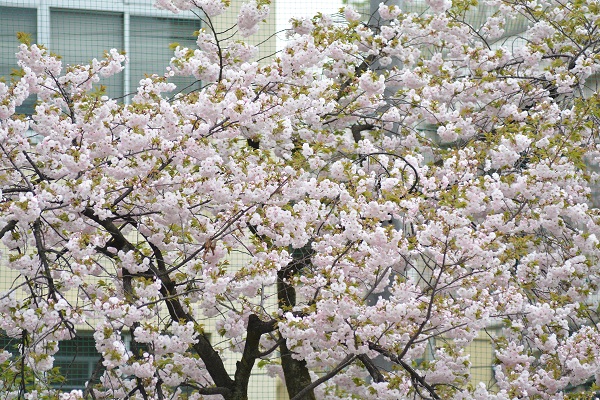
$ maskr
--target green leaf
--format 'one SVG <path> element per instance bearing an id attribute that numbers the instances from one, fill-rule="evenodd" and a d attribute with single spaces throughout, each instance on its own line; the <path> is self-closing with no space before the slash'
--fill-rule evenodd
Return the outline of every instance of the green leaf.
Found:
<path id="1" fill-rule="evenodd" d="M 27 33 L 23 32 L 17 32 L 16 36 L 18 41 L 22 44 L 29 46 L 31 45 L 31 35 Z"/>

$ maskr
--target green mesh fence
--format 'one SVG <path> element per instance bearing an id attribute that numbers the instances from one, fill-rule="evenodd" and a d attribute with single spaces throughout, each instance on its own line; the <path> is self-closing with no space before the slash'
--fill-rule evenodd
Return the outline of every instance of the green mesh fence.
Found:
<path id="1" fill-rule="evenodd" d="M 26 32 L 30 37 L 32 42 L 44 44 L 53 52 L 62 56 L 64 64 L 88 63 L 93 58 L 100 58 L 106 50 L 114 48 L 125 52 L 129 58 L 129 63 L 124 72 L 103 81 L 108 96 L 128 102 L 128 95 L 135 91 L 139 81 L 147 74 L 164 74 L 173 53 L 170 44 L 175 43 L 192 49 L 195 45 L 194 31 L 200 30 L 202 24 L 198 17 L 192 13 L 173 14 L 153 9 L 151 0 L 107 0 L 103 1 L 85 0 L 58 0 L 41 2 L 36 0 L 0 1 L 0 76 L 9 79 L 17 64 L 14 54 L 19 43 L 16 37 L 16 32 Z M 66 379 L 55 384 L 66 390 L 83 388 L 99 359 L 90 331 L 82 330 L 77 338 L 59 344 L 59 351 L 55 356 L 55 365 Z M 332 13 L 338 10 L 341 2 L 312 2 L 274 1 L 269 24 L 261 26 L 261 31 L 249 40 L 254 44 L 260 43 L 260 57 L 268 57 L 284 44 L 285 34 L 276 32 L 291 17 L 312 15 L 318 11 Z M 489 340 L 485 338 L 477 338 L 469 348 L 473 364 L 472 370 L 475 380 L 487 382 L 492 380 L 492 353 Z M 279 381 L 268 377 L 266 371 L 256 368 L 250 386 L 250 399 L 286 399 L 285 391 Z M 3 266 L 7 261 L 4 257 L 0 262 L 0 292 L 11 286 L 14 276 L 8 273 Z M 19 341 L 0 334 L 0 348 L 18 352 Z M 186 90 L 192 90 L 198 86 L 192 79 L 174 77 L 169 80 Z M 36 99 L 32 96 L 16 112 L 32 115 Z M 235 6 L 233 11 L 219 18 L 220 26 L 227 27 L 235 23 Z M 367 1 L 356 3 L 361 12 L 368 16 L 369 6 Z M 243 255 L 232 255 L 232 265 L 243 264 Z M 232 372 L 235 367 L 233 359 L 229 367 Z"/>

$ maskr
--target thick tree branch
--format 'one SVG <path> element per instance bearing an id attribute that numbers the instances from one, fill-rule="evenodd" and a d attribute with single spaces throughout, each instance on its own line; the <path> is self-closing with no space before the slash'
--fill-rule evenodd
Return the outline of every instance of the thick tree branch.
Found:
<path id="1" fill-rule="evenodd" d="M 2 239 L 4 235 L 8 232 L 12 231 L 15 228 L 18 221 L 16 220 L 10 220 L 0 231 L 0 239 Z"/>
<path id="2" fill-rule="evenodd" d="M 361 139 L 362 141 L 362 131 L 370 130 L 374 128 L 374 124 L 360 124 L 358 125 L 353 125 L 351 128 L 352 135 L 355 142 L 356 143 L 358 143 Z"/>
<path id="3" fill-rule="evenodd" d="M 262 321 L 256 314 L 251 314 L 249 317 L 247 331 L 245 346 L 241 360 L 236 363 L 235 381 L 236 389 L 247 390 L 248 384 L 255 361 L 259 354 L 258 350 L 261 336 L 266 333 L 271 332 L 276 329 L 276 320 L 266 321 Z"/>
<path id="4" fill-rule="evenodd" d="M 158 267 L 157 276 L 160 280 L 162 285 L 160 291 L 165 300 L 170 315 L 173 321 L 181 321 L 196 323 L 193 317 L 185 311 L 177 296 L 175 285 L 166 270 L 166 266 L 163 255 L 159 248 L 148 240 Z M 194 349 L 204 362 L 210 375 L 217 386 L 225 388 L 233 388 L 234 382 L 229 375 L 218 352 L 213 348 L 205 334 L 201 333 L 198 337 L 198 342 L 193 345 Z"/>
<path id="5" fill-rule="evenodd" d="M 362 355 L 358 355 L 358 359 L 362 362 L 372 378 L 374 382 L 380 383 L 385 381 L 384 377 L 377 367 L 369 357 L 365 354 L 360 354 Z"/>
<path id="6" fill-rule="evenodd" d="M 188 387 L 194 389 L 195 392 L 202 395 L 223 395 L 227 399 L 231 394 L 231 390 L 227 388 L 221 387 L 201 387 L 191 384 L 187 383 L 183 383 L 179 386 L 184 387 Z"/>
<path id="7" fill-rule="evenodd" d="M 306 389 L 311 383 L 311 379 L 305 360 L 297 360 L 292 357 L 292 353 L 287 345 L 287 341 L 282 336 L 282 341 L 280 345 L 281 363 L 284 374 L 286 385 L 290 398 L 306 400 L 316 400 L 312 389 Z M 313 250 L 310 248 L 295 249 L 292 253 L 292 261 L 284 268 L 277 272 L 277 287 L 279 307 L 283 310 L 291 310 L 296 304 L 296 294 L 295 289 L 289 281 L 300 270 L 310 264 L 310 260 Z M 303 392 L 302 397 L 298 397 L 299 392 Z"/>
<path id="8" fill-rule="evenodd" d="M 358 357 L 355 355 L 348 355 L 340 364 L 325 375 L 318 379 L 313 382 L 309 385 L 304 388 L 293 397 L 289 400 L 302 400 L 304 395 L 311 391 L 318 386 L 323 383 L 327 381 L 339 373 L 343 369 L 354 361 Z"/>
<path id="9" fill-rule="evenodd" d="M 373 343 L 369 342 L 369 348 L 376 351 L 390 359 L 393 362 L 402 366 L 409 374 L 412 380 L 420 385 L 427 390 L 434 400 L 442 400 L 437 394 L 434 387 L 426 382 L 425 378 L 416 372 L 410 365 L 405 362 L 400 358 L 392 353 Z"/>
<path id="10" fill-rule="evenodd" d="M 135 248 L 125 237 L 118 227 L 112 222 L 108 220 L 101 220 L 94 212 L 93 208 L 87 206 L 82 213 L 82 214 L 98 224 L 104 228 L 111 235 L 112 241 L 112 246 L 120 250 L 127 251 L 133 250 Z"/>
<path id="11" fill-rule="evenodd" d="M 160 291 L 165 300 L 169 314 L 173 321 L 182 321 L 195 323 L 194 318 L 186 312 L 176 296 L 175 284 L 171 279 L 166 269 L 166 265 L 161 251 L 150 242 L 148 242 L 153 252 L 154 258 L 158 267 L 151 265 L 151 269 L 156 270 L 156 275 L 160 280 L 162 285 Z M 198 338 L 198 342 L 193 345 L 194 349 L 204 362 L 210 375 L 217 386 L 228 388 L 232 386 L 234 382 L 227 372 L 220 356 L 213 348 L 205 334 L 200 334 Z M 136 249 L 124 236 L 117 226 L 112 222 L 108 220 L 101 220 L 93 211 L 92 207 L 87 207 L 82 214 L 95 222 L 104 228 L 111 236 L 115 248 L 126 251 Z M 132 292 L 131 278 L 131 274 L 124 269 L 123 274 L 124 288 L 126 292 Z"/>

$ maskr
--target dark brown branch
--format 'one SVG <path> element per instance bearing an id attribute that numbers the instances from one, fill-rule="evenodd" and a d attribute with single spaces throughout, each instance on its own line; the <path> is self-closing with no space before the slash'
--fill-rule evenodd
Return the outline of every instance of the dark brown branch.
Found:
<path id="1" fill-rule="evenodd" d="M 343 82 L 340 86 L 337 97 L 338 102 L 344 95 L 346 90 L 352 83 L 354 78 L 359 78 L 364 72 L 368 70 L 370 66 L 375 60 L 376 56 L 374 55 L 370 55 L 355 69 L 354 73 L 354 77 L 350 77 Z"/>
<path id="2" fill-rule="evenodd" d="M 205 12 L 205 16 L 208 22 L 209 27 L 213 34 L 217 48 L 219 60 L 219 75 L 216 83 L 220 83 L 222 80 L 224 65 L 224 61 L 223 50 L 221 46 L 220 40 L 217 33 L 212 21 L 210 17 Z"/>
<path id="3" fill-rule="evenodd" d="M 156 391 L 158 399 L 159 400 L 165 400 L 165 396 L 162 389 L 163 380 L 159 377 L 157 380 L 156 387 Z"/>
<path id="4" fill-rule="evenodd" d="M 249 317 L 245 344 L 243 354 L 241 360 L 236 363 L 235 381 L 236 387 L 240 390 L 247 390 L 248 384 L 255 361 L 259 354 L 258 350 L 261 336 L 266 333 L 273 332 L 276 328 L 276 320 L 262 321 L 256 314 L 251 314 Z"/>
<path id="5" fill-rule="evenodd" d="M 82 214 L 98 224 L 104 228 L 111 235 L 112 241 L 112 246 L 120 250 L 126 251 L 133 250 L 134 246 L 128 241 L 117 226 L 112 222 L 108 220 L 102 220 L 96 215 L 91 207 L 86 207 L 82 213 Z"/>
<path id="6" fill-rule="evenodd" d="M 299 400 L 303 399 L 303 396 L 321 384 L 332 378 L 332 377 L 336 375 L 343 369 L 354 361 L 358 357 L 355 355 L 348 355 L 339 365 L 322 377 L 316 380 L 309 385 L 304 388 L 293 397 L 289 400 Z"/>
<path id="7" fill-rule="evenodd" d="M 311 384 L 311 379 L 305 360 L 297 360 L 292 357 L 292 351 L 288 348 L 286 339 L 282 337 L 281 345 L 279 346 L 281 363 L 286 383 L 288 394 L 290 398 L 306 400 L 316 400 L 314 393 L 312 389 L 307 389 Z M 296 294 L 294 286 L 288 282 L 298 271 L 310 264 L 310 259 L 313 250 L 309 247 L 308 249 L 295 249 L 292 253 L 292 261 L 284 268 L 277 272 L 277 290 L 279 307 L 283 310 L 291 310 L 296 304 Z M 302 397 L 297 396 L 302 392 Z"/>
<path id="8" fill-rule="evenodd" d="M 355 142 L 358 143 L 361 139 L 362 141 L 362 131 L 370 130 L 374 128 L 374 124 L 361 124 L 357 125 L 353 125 L 351 128 L 352 135 Z"/>
<path id="9" fill-rule="evenodd" d="M 207 243 L 213 243 L 222 238 L 226 234 L 227 230 L 241 218 L 251 209 L 257 205 L 253 204 L 238 212 L 228 220 L 226 222 L 212 237 L 208 239 L 206 243 L 202 245 L 201 247 L 194 251 L 176 265 L 173 266 L 169 269 L 163 272 L 167 274 L 177 270 L 187 263 L 195 258 L 203 251 L 207 251 Z"/>
<path id="10" fill-rule="evenodd" d="M 420 385 L 427 390 L 434 400 L 442 400 L 437 394 L 434 387 L 427 383 L 424 377 L 418 374 L 412 367 L 397 356 L 377 345 L 373 343 L 369 342 L 369 348 L 376 351 L 390 359 L 393 362 L 402 366 L 409 374 L 412 380 Z"/>
<path id="11" fill-rule="evenodd" d="M 47 281 L 49 293 L 52 298 L 56 303 L 58 300 L 56 289 L 52 275 L 50 269 L 50 265 L 47 256 L 47 254 L 41 232 L 41 223 L 39 217 L 33 224 L 33 232 L 35 240 L 36 247 L 41 264 L 44 271 L 44 277 Z"/>
<path id="12" fill-rule="evenodd" d="M 131 187 L 127 187 L 127 188 L 118 198 L 113 201 L 112 205 L 115 206 L 117 205 L 124 199 L 133 191 L 133 187 L 129 186 Z"/>
<path id="13" fill-rule="evenodd" d="M 401 360 L 399 360 L 400 365 L 410 374 L 412 380 L 417 382 L 424 388 L 429 392 L 433 399 L 438 400 L 442 400 L 437 394 L 434 387 L 428 384 L 423 377 L 416 372 L 412 367 L 405 362 Z"/>
<path id="14" fill-rule="evenodd" d="M 101 356 L 98 360 L 94 367 L 93 371 L 88 381 L 87 381 L 85 389 L 83 393 L 83 397 L 84 399 L 90 396 L 95 400 L 95 395 L 93 389 L 93 385 L 98 382 L 99 382 L 100 374 L 102 370 L 103 364 L 103 357 Z"/>
<path id="15" fill-rule="evenodd" d="M 16 187 L 18 188 L 9 188 L 1 189 L 2 193 L 5 194 L 18 193 L 22 193 L 31 192 L 31 189 L 27 188 L 20 188 Z"/>
<path id="16" fill-rule="evenodd" d="M 2 239 L 4 235 L 8 232 L 13 230 L 16 226 L 17 222 L 17 220 L 10 220 L 7 224 L 7 225 L 3 227 L 0 231 L 0 239 Z"/>
<path id="17" fill-rule="evenodd" d="M 247 141 L 248 146 L 256 150 L 258 150 L 260 145 L 258 140 L 255 140 L 251 138 L 248 138 Z"/>
<path id="18" fill-rule="evenodd" d="M 21 152 L 24 154 L 27 160 L 34 170 L 38 176 L 40 180 L 45 181 L 49 180 L 49 179 L 44 173 L 40 171 L 35 163 L 26 151 Z"/>
<path id="19" fill-rule="evenodd" d="M 276 341 L 276 342 L 272 347 L 268 349 L 263 352 L 259 352 L 257 356 L 259 358 L 264 357 L 270 354 L 278 348 L 284 339 L 280 338 L 280 339 Z"/>
<path id="20" fill-rule="evenodd" d="M 205 395 L 222 395 L 227 398 L 227 397 L 231 396 L 231 390 L 227 388 L 221 387 L 201 387 L 188 383 L 183 383 L 179 386 L 184 387 L 188 387 L 194 389 L 198 394 Z"/>
<path id="21" fill-rule="evenodd" d="M 440 268 L 440 271 L 437 277 L 431 286 L 430 285 L 431 290 L 430 297 L 425 317 L 421 324 L 419 326 L 417 330 L 412 336 L 406 344 L 403 350 L 397 358 L 400 360 L 404 357 L 419 336 L 423 331 L 427 323 L 429 322 L 433 308 L 434 300 L 437 293 L 437 288 L 441 278 L 444 268 Z M 443 258 L 442 263 L 442 267 L 445 265 L 448 248 L 448 242 L 445 243 Z"/>
<path id="22" fill-rule="evenodd" d="M 175 284 L 171 279 L 166 270 L 166 265 L 163 255 L 159 248 L 149 241 L 148 243 L 152 250 L 158 267 L 156 275 L 160 280 L 162 285 L 160 291 L 163 297 L 172 320 L 179 321 L 191 322 L 195 324 L 194 318 L 186 312 L 178 299 Z M 222 388 L 233 388 L 234 382 L 229 375 L 218 352 L 213 348 L 205 334 L 201 333 L 198 337 L 198 342 L 193 345 L 194 349 L 206 365 L 208 371 L 216 385 Z"/>
<path id="23" fill-rule="evenodd" d="M 21 345 L 20 352 L 21 350 L 20 361 L 20 374 L 21 378 L 19 392 L 19 399 L 24 398 L 26 391 L 26 383 L 25 370 L 26 372 L 25 363 L 25 352 L 27 348 L 27 331 L 23 329 L 21 337 Z"/>
<path id="24" fill-rule="evenodd" d="M 374 382 L 378 383 L 386 381 L 384 377 L 372 360 L 365 354 L 360 354 L 362 355 L 358 355 L 358 359 L 362 362 L 372 378 Z"/>
<path id="25" fill-rule="evenodd" d="M 47 70 L 46 71 L 48 74 L 56 84 L 58 93 L 61 95 L 66 104 L 69 111 L 68 115 L 74 125 L 76 122 L 73 100 L 71 98 L 64 88 L 64 87 L 52 73 Z M 74 145 L 77 143 L 73 143 Z"/>
<path id="26" fill-rule="evenodd" d="M 175 284 L 170 278 L 160 249 L 150 242 L 148 242 L 153 252 L 154 258 L 158 267 L 151 263 L 150 269 L 155 271 L 156 276 L 160 279 L 162 285 L 160 291 L 165 300 L 166 305 L 170 316 L 173 321 L 182 321 L 195 323 L 194 318 L 186 312 L 176 296 L 176 291 Z M 227 388 L 233 386 L 234 382 L 227 372 L 218 352 L 213 348 L 205 334 L 200 334 L 198 338 L 198 342 L 193 345 L 194 349 L 206 365 L 207 369 L 217 386 Z M 120 230 L 114 223 L 109 220 L 102 220 L 96 215 L 91 207 L 86 207 L 82 213 L 85 216 L 89 218 L 104 228 L 111 236 L 112 246 L 120 250 L 135 250 L 135 248 L 124 236 Z M 131 292 L 131 279 L 132 275 L 123 268 L 123 281 L 125 293 Z"/>
<path id="27" fill-rule="evenodd" d="M 148 177 L 151 177 L 158 172 L 162 172 L 168 165 L 170 165 L 173 160 L 173 156 L 169 158 L 161 164 L 158 168 L 154 169 L 149 172 Z M 130 194 L 133 192 L 133 188 L 134 187 L 130 186 L 125 188 L 127 189 L 119 196 L 113 201 L 112 205 L 115 206 L 117 205 L 123 200 Z"/>

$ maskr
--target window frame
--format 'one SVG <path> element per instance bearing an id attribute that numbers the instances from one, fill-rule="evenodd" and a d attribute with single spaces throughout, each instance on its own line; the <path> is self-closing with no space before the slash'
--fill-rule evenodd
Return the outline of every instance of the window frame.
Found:
<path id="1" fill-rule="evenodd" d="M 53 9 L 64 10 L 115 13 L 123 14 L 123 50 L 127 54 L 131 53 L 130 33 L 131 17 L 150 17 L 166 19 L 198 21 L 198 26 L 202 27 L 198 16 L 191 11 L 184 11 L 175 15 L 169 11 L 156 9 L 150 2 L 142 0 L 70 0 L 66 2 L 62 0 L 25 0 L 13 1 L 0 0 L 0 7 L 22 8 L 35 10 L 37 22 L 37 37 L 31 39 L 36 43 L 42 43 L 52 50 L 51 35 L 51 13 Z M 130 102 L 129 95 L 137 89 L 131 85 L 131 68 L 126 67 L 121 74 L 124 99 L 126 104 Z M 101 53 L 95 57 L 102 57 Z"/>

